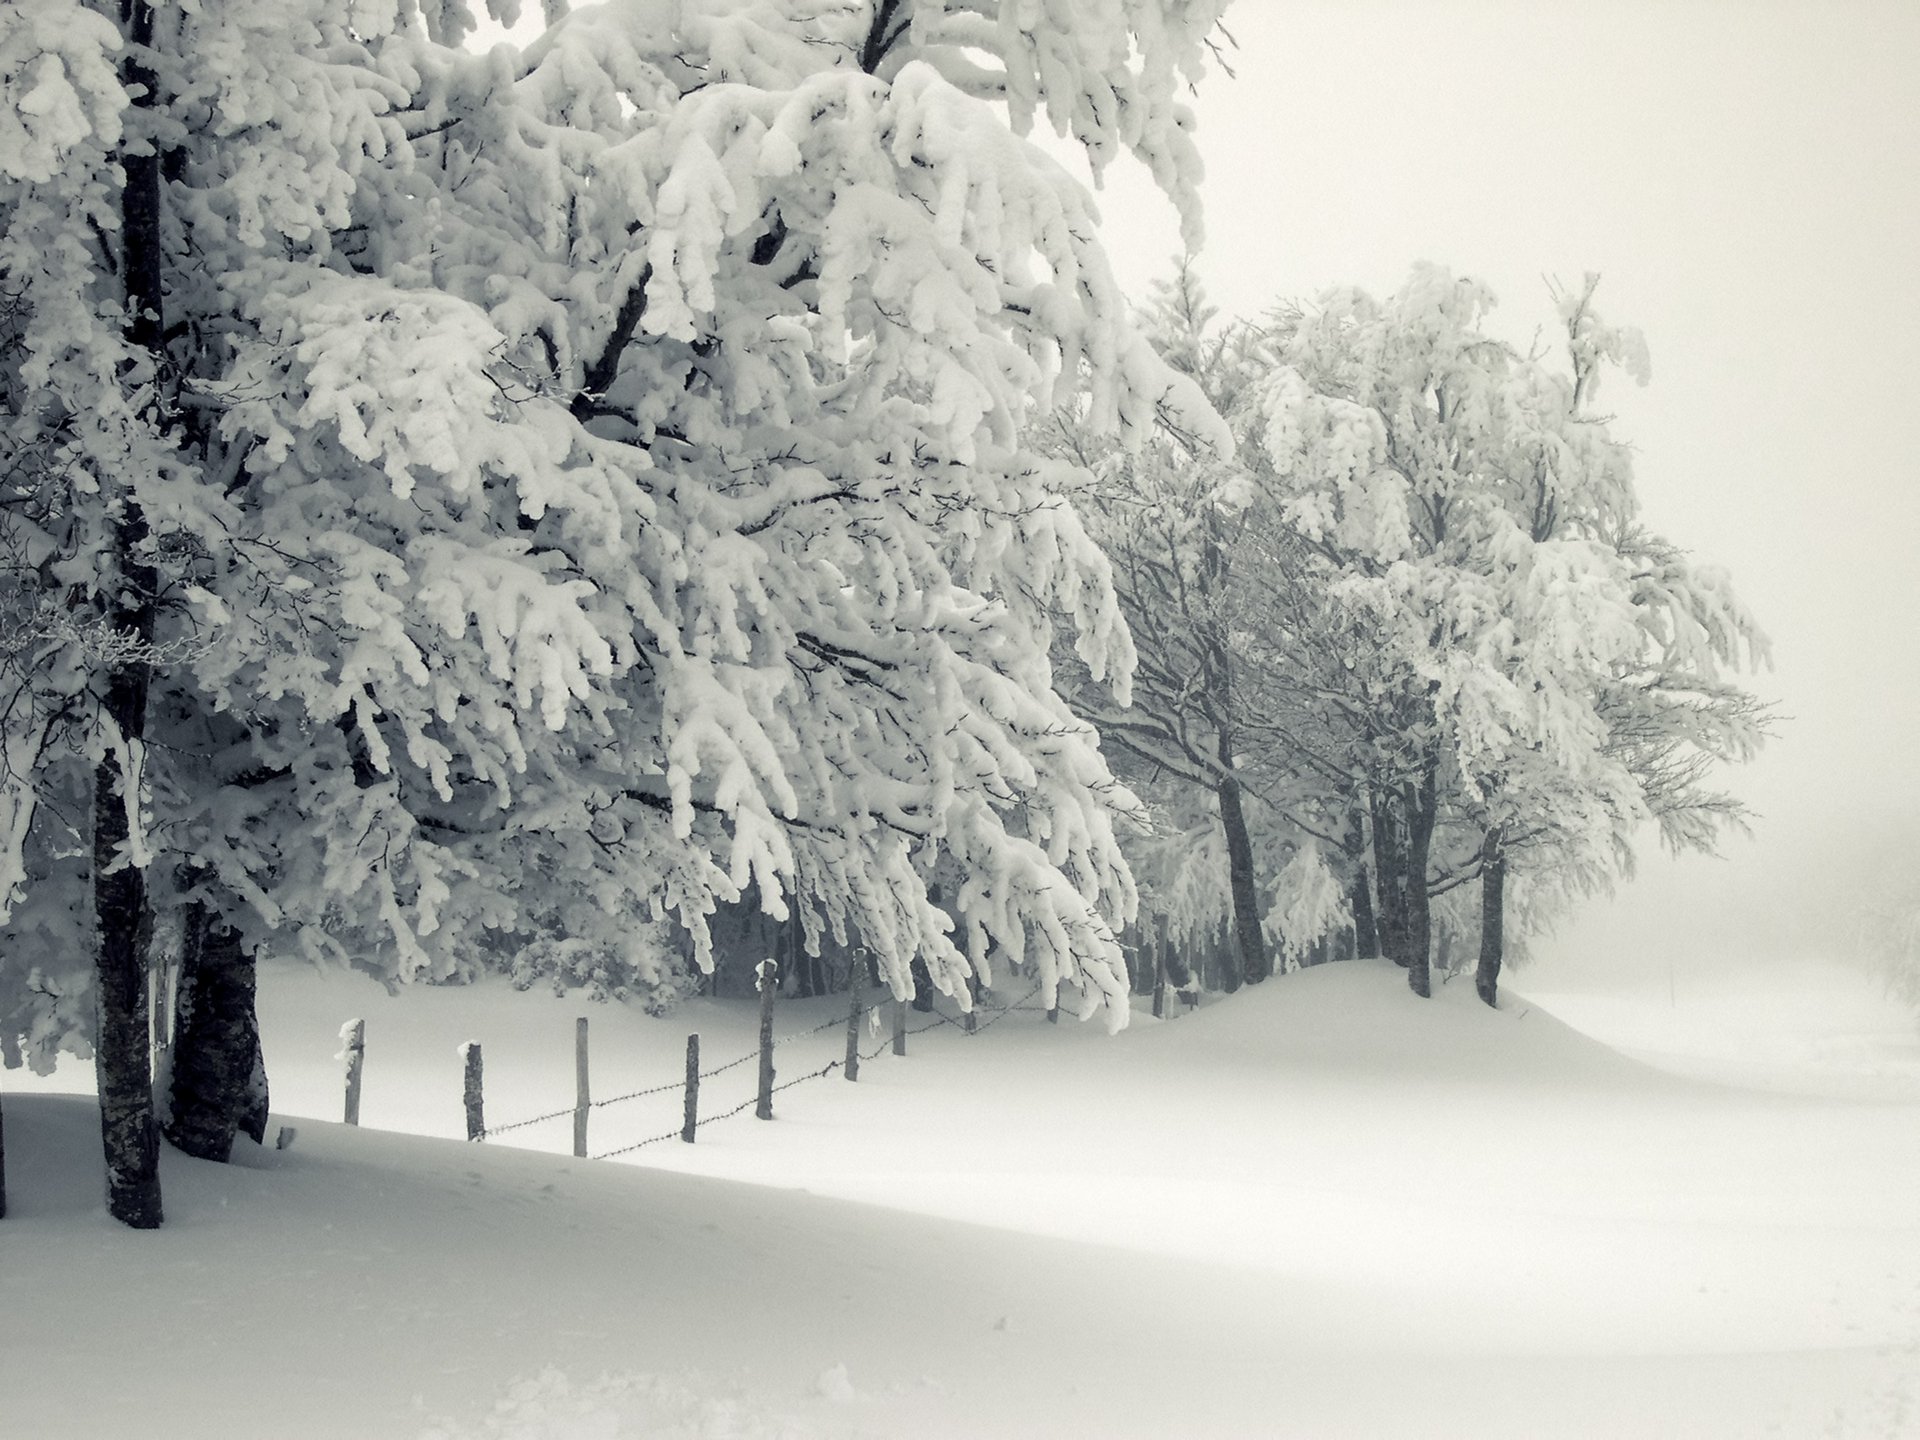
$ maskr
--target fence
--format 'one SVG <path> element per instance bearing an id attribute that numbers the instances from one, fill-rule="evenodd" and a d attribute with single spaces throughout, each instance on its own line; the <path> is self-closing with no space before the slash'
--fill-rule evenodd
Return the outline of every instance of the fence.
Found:
<path id="1" fill-rule="evenodd" d="M 859 1034 L 863 1023 L 878 1015 L 881 1005 L 868 1006 L 857 984 L 850 993 L 847 1014 L 776 1037 L 774 1028 L 779 966 L 770 959 L 758 967 L 761 1002 L 759 1045 L 712 1068 L 702 1068 L 699 1034 L 687 1035 L 684 1078 L 598 1098 L 591 1096 L 588 1019 L 581 1017 L 576 1022 L 575 1099 L 571 1105 L 489 1126 L 485 1118 L 483 1045 L 473 1040 L 459 1046 L 467 1139 L 477 1142 L 572 1118 L 574 1155 L 581 1158 L 614 1159 L 675 1138 L 694 1144 L 699 1129 L 739 1116 L 751 1108 L 760 1119 L 774 1119 L 772 1100 L 780 1092 L 840 1072 L 849 1082 L 858 1080 L 860 1065 L 890 1050 L 904 1057 L 908 1038 L 945 1025 L 970 1036 L 980 1034 L 1014 1013 L 1043 1013 L 1057 1022 L 1058 1011 L 1029 1003 L 1039 991 L 1038 983 L 1019 1001 L 981 1013 L 978 1005 L 954 1017 L 936 1007 L 925 1012 L 930 1018 L 909 1027 L 907 1003 L 889 996 L 880 1003 L 892 1008 L 891 1032 L 863 1050 Z M 676 1092 L 682 1094 L 681 1121 L 676 1127 L 597 1153 L 589 1153 L 589 1121 L 594 1111 L 627 1105 Z M 800 1075 L 776 1082 L 773 1055 L 777 1049 L 839 1027 L 846 1028 L 845 1054 Z M 712 1114 L 699 1114 L 702 1084 L 758 1060 L 758 1081 L 752 1096 Z M 364 1020 L 354 1019 L 341 1028 L 346 1076 L 345 1122 L 357 1125 L 366 1045 Z"/>

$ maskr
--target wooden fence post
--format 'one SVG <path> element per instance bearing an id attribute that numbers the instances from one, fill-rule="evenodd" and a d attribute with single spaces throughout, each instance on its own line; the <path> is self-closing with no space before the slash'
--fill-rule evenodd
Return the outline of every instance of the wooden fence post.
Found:
<path id="1" fill-rule="evenodd" d="M 695 1143 L 698 1107 L 700 1041 L 698 1033 L 690 1033 L 687 1039 L 685 1067 L 685 1083 L 683 1125 L 680 1138 L 687 1144 Z"/>
<path id="2" fill-rule="evenodd" d="M 770 957 L 756 968 L 760 978 L 761 1002 L 758 1095 L 755 1114 L 760 1120 L 773 1119 L 772 1092 L 774 1076 L 773 1053 L 773 1017 L 779 970 L 778 962 Z"/>
<path id="3" fill-rule="evenodd" d="M 341 1033 L 344 1044 L 345 1080 L 344 1123 L 357 1126 L 359 1122 L 365 1043 L 365 1019 L 353 1019 L 344 1026 Z"/>
<path id="4" fill-rule="evenodd" d="M 893 1027 L 892 1050 L 897 1057 L 907 1055 L 906 1040 L 906 1002 L 896 997 L 893 1006 Z"/>
<path id="5" fill-rule="evenodd" d="M 843 1071 L 846 1081 L 857 1081 L 860 1060 L 859 1045 L 859 1026 L 863 1010 L 859 977 L 857 971 L 850 975 L 850 1001 L 847 1025 L 845 1058 Z"/>
<path id="6" fill-rule="evenodd" d="M 576 1018 L 576 1106 L 574 1112 L 573 1152 L 576 1158 L 585 1158 L 587 1154 L 588 1119 L 591 1105 L 589 1075 L 588 1020 L 585 1016 Z"/>
<path id="7" fill-rule="evenodd" d="M 463 1098 L 465 1110 L 467 1137 L 472 1142 L 483 1141 L 485 1137 L 483 1102 L 483 1064 L 481 1043 L 471 1040 L 459 1047 L 463 1062 Z"/>
<path id="8" fill-rule="evenodd" d="M 965 1013 L 963 1026 L 965 1033 L 972 1034 L 978 1031 L 978 1010 L 980 987 L 978 974 L 969 974 L 965 983 L 969 999 L 969 1006 Z"/>

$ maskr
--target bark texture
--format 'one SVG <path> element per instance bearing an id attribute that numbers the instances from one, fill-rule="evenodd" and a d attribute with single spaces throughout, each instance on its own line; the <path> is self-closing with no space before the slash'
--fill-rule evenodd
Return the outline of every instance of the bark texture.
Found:
<path id="1" fill-rule="evenodd" d="M 1374 878 L 1378 901 L 1376 918 L 1377 940 L 1381 953 L 1402 967 L 1408 966 L 1405 839 L 1403 814 L 1392 796 L 1383 789 L 1376 789 L 1370 801 L 1374 855 Z"/>
<path id="2" fill-rule="evenodd" d="M 1241 983 L 1255 984 L 1269 977 L 1270 965 L 1262 931 L 1252 848 L 1243 808 L 1241 784 L 1230 775 L 1218 785 L 1217 797 L 1228 852 L 1230 890 L 1233 912 L 1234 957 L 1226 969 L 1225 988 L 1231 992 Z"/>
<path id="3" fill-rule="evenodd" d="M 1357 958 L 1378 958 L 1381 952 L 1372 901 L 1372 882 L 1367 865 L 1363 862 L 1356 866 L 1349 892 L 1350 904 L 1353 917 L 1354 953 Z"/>
<path id="4" fill-rule="evenodd" d="M 916 1012 L 930 1013 L 934 1006 L 934 988 L 930 973 L 923 959 L 917 955 L 911 960 L 910 971 L 912 986 L 911 1006 Z"/>
<path id="5" fill-rule="evenodd" d="M 96 1065 L 109 1214 L 134 1229 L 156 1228 L 162 1222 L 146 999 L 145 940 L 151 921 L 145 876 L 129 854 L 130 816 L 139 812 L 138 754 L 144 740 L 154 622 L 155 574 L 141 558 L 149 532 L 127 477 L 122 477 L 123 490 L 101 587 L 101 619 L 125 640 L 124 657 L 105 672 L 101 710 L 116 743 L 95 767 L 92 822 L 92 871 L 96 925 Z M 122 152 L 121 247 L 129 344 L 151 355 L 162 395 L 167 367 L 164 345 L 160 165 L 157 149 L 148 144 Z M 122 0 L 121 15 L 131 46 L 122 76 L 136 95 L 135 114 L 154 109 L 158 83 L 144 56 L 154 37 L 154 10 L 145 0 Z"/>
<path id="6" fill-rule="evenodd" d="M 1476 993 L 1488 1006 L 1497 1006 L 1499 976 L 1504 958 L 1504 887 L 1506 863 L 1500 826 L 1488 831 L 1482 849 L 1482 903 L 1480 949 L 1475 978 Z"/>
<path id="7" fill-rule="evenodd" d="M 1406 797 L 1407 813 L 1404 893 L 1407 905 L 1406 936 L 1409 987 L 1420 997 L 1430 997 L 1431 919 L 1427 878 L 1432 838 L 1437 820 L 1437 756 L 1427 756 L 1418 785 Z"/>
<path id="8" fill-rule="evenodd" d="M 1430 995 L 1431 922 L 1427 878 L 1432 839 L 1437 817 L 1437 758 L 1429 756 L 1416 782 L 1377 790 L 1370 806 L 1374 832 L 1374 859 L 1379 902 L 1377 924 L 1381 948 L 1388 957 L 1407 970 L 1410 989 L 1425 998 Z"/>
<path id="9" fill-rule="evenodd" d="M 256 1007 L 255 960 L 239 934 L 201 902 L 188 905 L 179 986 L 167 1140 L 189 1155 L 225 1163 L 237 1132 L 263 1144 L 268 1116 L 268 1096 Z"/>
<path id="10" fill-rule="evenodd" d="M 109 1214 L 136 1230 L 159 1227 L 163 1218 L 158 1170 L 158 1133 L 153 1107 L 144 958 L 148 910 L 144 872 L 125 862 L 123 848 L 128 837 L 126 806 L 118 792 L 123 778 L 111 760 L 96 768 L 94 818 L 95 913 L 99 931 L 95 978 L 97 1003 L 96 1065 Z"/>

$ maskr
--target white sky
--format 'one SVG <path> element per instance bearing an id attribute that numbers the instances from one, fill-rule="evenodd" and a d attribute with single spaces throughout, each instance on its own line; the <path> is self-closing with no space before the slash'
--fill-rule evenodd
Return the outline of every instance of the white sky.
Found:
<path id="1" fill-rule="evenodd" d="M 1422 258 L 1486 278 L 1502 301 L 1496 325 L 1520 342 L 1553 319 L 1542 276 L 1602 271 L 1601 312 L 1647 332 L 1655 377 L 1645 392 L 1617 376 L 1601 397 L 1640 452 L 1640 493 L 1654 527 L 1727 569 L 1775 642 L 1776 669 L 1757 682 L 1792 718 L 1766 754 L 1734 782 L 1764 816 L 1754 841 L 1731 840 L 1726 862 L 1645 857 L 1640 878 L 1613 903 L 1597 902 L 1548 952 L 1664 971 L 1670 952 L 1710 959 L 1810 951 L 1848 923 L 1842 888 L 1904 833 L 1906 870 L 1920 868 L 1920 595 L 1913 558 L 1920 535 L 1920 462 L 1907 435 L 1920 359 L 1920 5 L 1891 3 L 1557 3 L 1515 0 L 1239 0 L 1226 19 L 1239 43 L 1235 80 L 1217 75 L 1198 95 L 1208 242 L 1199 267 L 1216 304 L 1236 313 L 1343 282 L 1388 291 Z M 1108 178 L 1108 242 L 1130 291 L 1165 271 L 1178 242 L 1169 209 L 1136 168 Z"/>

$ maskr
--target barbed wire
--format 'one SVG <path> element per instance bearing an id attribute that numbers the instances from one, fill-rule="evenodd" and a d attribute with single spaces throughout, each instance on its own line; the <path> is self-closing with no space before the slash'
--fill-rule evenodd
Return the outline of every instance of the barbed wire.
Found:
<path id="1" fill-rule="evenodd" d="M 594 1159 L 615 1158 L 670 1139 L 685 1137 L 685 1124 L 675 1129 L 590 1157 Z M 843 1067 L 843 1061 L 836 1059 L 816 1070 L 770 1087 L 769 1096 L 814 1079 L 821 1078 Z M 755 1094 L 728 1109 L 696 1120 L 695 1129 L 733 1117 L 756 1105 L 761 1098 L 757 1090 Z"/>
<path id="2" fill-rule="evenodd" d="M 933 1006 L 931 1021 L 898 1032 L 904 1036 L 923 1034 L 945 1024 L 972 1036 L 982 1032 L 1014 1012 L 1046 1013 L 1047 1008 L 1024 1003 L 1040 991 L 1037 983 L 1020 1002 L 999 1009 L 999 1013 L 967 1030 L 964 1023 Z M 575 1105 L 531 1117 L 482 1128 L 481 1140 L 578 1114 L 580 1107 Z M 587 1102 L 590 1110 L 685 1089 L 684 1078 Z M 774 1039 L 774 1048 L 848 1024 L 847 1018 L 836 1016 L 815 1026 Z M 711 1079 L 761 1057 L 759 1047 L 721 1065 L 696 1073 L 699 1080 Z M 846 1063 L 836 1058 L 817 1070 L 773 1086 L 772 1094 L 830 1074 Z M 613 1158 L 683 1134 L 683 1126 L 670 1131 L 590 1158 Z M 730 1109 L 696 1120 L 696 1128 L 739 1114 L 759 1101 L 757 1094 Z M 876 1059 L 892 1046 L 894 1035 L 888 1032 L 871 1051 L 856 1051 L 862 1061 Z M 862 1003 L 861 1015 L 877 1013 L 887 1001 L 883 1000 L 871 1006 Z"/>
<path id="3" fill-rule="evenodd" d="M 497 1135 L 576 1114 L 577 1106 L 570 1106 L 565 1109 L 502 1124 L 484 1126 L 481 1133 L 482 1140 Z"/>
<path id="4" fill-rule="evenodd" d="M 677 1080 L 601 1099 L 594 1099 L 589 1102 L 589 1108 L 597 1108 L 684 1088 L 684 1079 Z"/>
<path id="5" fill-rule="evenodd" d="M 757 1048 L 747 1054 L 709 1070 L 701 1071 L 698 1077 L 703 1080 L 717 1076 L 757 1058 L 759 1053 Z"/>
<path id="6" fill-rule="evenodd" d="M 677 1127 L 674 1129 L 638 1142 L 590 1157 L 594 1159 L 611 1159 L 669 1139 L 681 1137 L 684 1127 Z"/>
<path id="7" fill-rule="evenodd" d="M 792 1033 L 775 1039 L 773 1049 L 791 1042 L 809 1037 L 827 1030 L 844 1026 L 847 1022 L 845 1015 L 839 1015 L 809 1029 Z"/>

